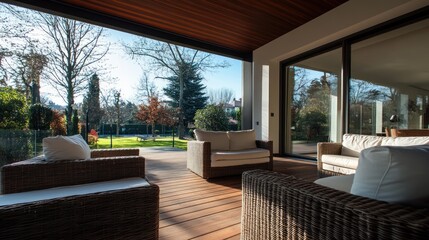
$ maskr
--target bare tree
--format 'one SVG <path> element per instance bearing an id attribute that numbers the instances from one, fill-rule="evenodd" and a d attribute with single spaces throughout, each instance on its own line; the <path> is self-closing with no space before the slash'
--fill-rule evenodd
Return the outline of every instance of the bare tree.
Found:
<path id="1" fill-rule="evenodd" d="M 230 66 L 225 62 L 215 62 L 211 54 L 188 48 L 182 47 L 164 42 L 156 41 L 143 38 L 139 38 L 130 46 L 127 44 L 123 44 L 126 51 L 132 58 L 142 58 L 149 61 L 152 68 L 154 70 L 159 74 L 158 78 L 166 78 L 167 74 L 177 76 L 179 83 L 179 101 L 178 105 L 179 113 L 179 138 L 183 139 L 184 135 L 184 124 L 183 103 L 184 81 L 191 74 L 189 66 L 193 66 L 198 71 L 204 71 L 221 67 L 225 67 Z"/>
<path id="2" fill-rule="evenodd" d="M 41 102 L 40 95 L 40 77 L 42 73 L 48 62 L 47 56 L 40 51 L 31 43 L 29 46 L 22 49 L 17 53 L 15 55 L 16 60 L 14 66 L 15 67 L 10 67 L 12 75 L 16 88 L 23 92 L 26 95 L 27 101 L 33 104 L 39 103 Z"/>
<path id="3" fill-rule="evenodd" d="M 0 3 L 0 66 L 0 85 L 6 86 L 8 84 L 9 76 L 9 72 L 10 68 L 8 69 L 5 63 L 6 59 L 14 56 L 14 52 L 22 48 L 26 44 L 31 41 L 30 40 L 27 34 L 33 30 L 26 24 L 17 17 L 21 11 L 19 8 L 13 6 L 8 4 Z"/>
<path id="4" fill-rule="evenodd" d="M 137 88 L 137 98 L 140 102 L 148 104 L 151 98 L 154 97 L 158 97 L 159 94 L 156 86 L 154 82 L 149 80 L 148 74 L 144 73 L 139 80 L 139 82 Z"/>
<path id="5" fill-rule="evenodd" d="M 232 89 L 222 88 L 220 89 L 215 89 L 217 90 L 210 89 L 208 92 L 209 102 L 210 104 L 221 105 L 226 105 L 224 104 L 229 103 L 233 100 L 234 96 L 234 92 Z"/>
<path id="6" fill-rule="evenodd" d="M 125 102 L 121 99 L 121 94 L 119 90 L 113 89 L 109 89 L 109 90 L 101 92 L 101 101 L 104 115 L 103 116 L 104 121 L 110 124 L 110 125 L 115 124 L 116 126 L 116 135 L 119 136 L 120 125 L 123 121 L 124 116 L 122 109 L 126 106 Z"/>
<path id="7" fill-rule="evenodd" d="M 77 21 L 56 16 L 40 13 L 36 22 L 48 38 L 48 43 L 50 47 L 48 55 L 49 59 L 49 63 L 46 69 L 46 74 L 50 85 L 54 88 L 67 104 L 67 108 L 66 117 L 68 134 L 72 128 L 72 106 L 75 102 L 75 96 L 81 93 L 85 88 L 94 70 L 95 64 L 103 59 L 109 49 L 109 45 L 106 45 L 101 42 L 103 35 L 103 28 Z"/>

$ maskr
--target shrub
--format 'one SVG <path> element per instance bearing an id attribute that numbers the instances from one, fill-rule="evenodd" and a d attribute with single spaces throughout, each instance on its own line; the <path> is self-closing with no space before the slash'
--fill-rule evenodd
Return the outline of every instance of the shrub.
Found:
<path id="1" fill-rule="evenodd" d="M 207 105 L 205 108 L 197 110 L 194 119 L 194 123 L 196 128 L 205 130 L 220 131 L 224 131 L 228 130 L 228 119 L 225 112 L 221 106 L 211 105 Z"/>
<path id="2" fill-rule="evenodd" d="M 0 128 L 7 129 L 23 129 L 26 127 L 28 120 L 28 107 L 26 103 L 26 99 L 24 95 L 13 89 L 8 87 L 0 87 Z"/>

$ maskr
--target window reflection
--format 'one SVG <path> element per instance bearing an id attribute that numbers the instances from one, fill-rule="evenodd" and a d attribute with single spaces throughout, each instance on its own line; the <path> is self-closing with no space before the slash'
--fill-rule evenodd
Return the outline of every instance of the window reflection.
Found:
<path id="1" fill-rule="evenodd" d="M 352 74 L 349 96 L 350 107 L 349 132 L 354 133 L 375 135 L 383 132 L 385 128 L 415 129 L 428 128 L 429 120 L 429 107 L 428 103 L 429 91 L 429 43 L 429 21 L 425 20 L 375 37 L 352 45 L 352 64 L 351 68 Z M 395 121 L 390 121 L 392 116 L 396 116 Z"/>

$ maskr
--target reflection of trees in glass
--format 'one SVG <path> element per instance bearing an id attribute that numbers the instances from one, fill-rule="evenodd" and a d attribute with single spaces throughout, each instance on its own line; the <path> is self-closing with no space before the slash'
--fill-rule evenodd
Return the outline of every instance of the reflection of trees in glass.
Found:
<path id="1" fill-rule="evenodd" d="M 330 109 L 331 95 L 336 95 L 337 83 L 337 79 L 336 75 L 320 72 L 314 72 L 317 74 L 321 74 L 320 78 L 316 78 L 310 79 L 309 76 L 310 75 L 309 70 L 303 68 L 295 67 L 292 69 L 295 79 L 292 106 L 292 124 L 295 128 L 292 138 L 295 140 L 313 140 L 317 141 L 322 140 L 326 140 L 326 136 L 328 136 L 328 124 Z"/>
<path id="2" fill-rule="evenodd" d="M 390 126 L 388 120 L 389 119 L 392 114 L 396 114 L 396 101 L 398 93 L 395 89 L 383 86 L 380 86 L 367 81 L 352 79 L 350 83 L 349 99 L 350 103 L 350 111 L 349 132 L 370 135 L 374 134 L 375 119 L 376 110 L 375 103 L 380 100 L 383 104 L 383 119 L 387 120 L 382 122 L 385 127 Z"/>

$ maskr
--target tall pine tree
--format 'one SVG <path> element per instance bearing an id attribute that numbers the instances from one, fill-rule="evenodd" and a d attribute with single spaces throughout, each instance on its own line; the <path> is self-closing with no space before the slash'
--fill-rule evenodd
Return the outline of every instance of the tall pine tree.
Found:
<path id="1" fill-rule="evenodd" d="M 205 94 L 205 88 L 207 87 L 202 84 L 203 79 L 199 72 L 197 67 L 189 63 L 185 65 L 187 72 L 187 77 L 183 78 L 183 96 L 181 113 L 183 114 L 185 127 L 189 122 L 193 122 L 196 110 L 204 108 L 207 102 L 208 98 Z M 180 82 L 177 75 L 176 77 L 175 75 L 167 78 L 169 82 L 167 86 L 163 89 L 166 96 L 170 98 L 168 102 L 172 108 L 179 108 L 180 94 Z"/>
<path id="2" fill-rule="evenodd" d="M 96 73 L 94 73 L 91 77 L 88 87 L 88 91 L 84 98 L 82 107 L 84 116 L 86 120 L 87 114 L 88 116 L 89 127 L 88 131 L 91 129 L 97 129 L 99 125 L 103 113 L 100 106 L 100 88 L 99 83 L 100 79 Z"/>

